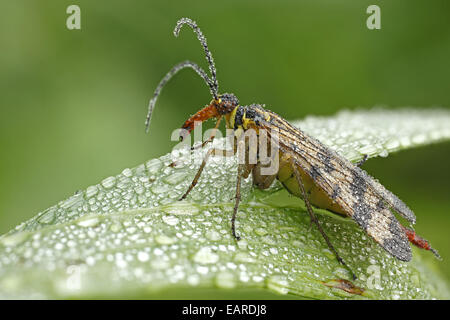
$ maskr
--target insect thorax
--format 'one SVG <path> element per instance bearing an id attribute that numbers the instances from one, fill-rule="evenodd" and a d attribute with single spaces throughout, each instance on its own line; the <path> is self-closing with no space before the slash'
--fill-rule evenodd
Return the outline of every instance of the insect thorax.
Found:
<path id="1" fill-rule="evenodd" d="M 241 129 L 245 131 L 249 129 L 254 129 L 258 130 L 262 122 L 270 120 L 270 116 L 262 106 L 257 104 L 252 104 L 247 106 L 241 106 L 239 105 L 233 109 L 233 111 L 227 117 L 227 126 L 232 129 L 236 130 Z"/>

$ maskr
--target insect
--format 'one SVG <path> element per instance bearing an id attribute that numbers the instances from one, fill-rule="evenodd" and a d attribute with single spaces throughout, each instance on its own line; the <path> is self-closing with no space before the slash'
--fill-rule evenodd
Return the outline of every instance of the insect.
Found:
<path id="1" fill-rule="evenodd" d="M 256 151 L 257 160 L 253 163 L 246 160 L 238 165 L 236 184 L 235 204 L 231 221 L 231 231 L 236 240 L 241 239 L 236 232 L 235 223 L 241 197 L 240 193 L 241 179 L 252 175 L 253 183 L 257 188 L 266 189 L 277 179 L 292 194 L 303 199 L 311 220 L 317 227 L 330 249 L 342 265 L 348 267 L 332 244 L 315 215 L 313 207 L 325 209 L 337 214 L 350 217 L 371 237 L 391 255 L 402 261 L 410 261 L 412 257 L 410 242 L 418 247 L 431 251 L 439 258 L 438 252 L 432 248 L 428 241 L 417 235 L 412 229 L 402 226 L 393 214 L 397 213 L 413 225 L 416 217 L 406 204 L 365 172 L 360 167 L 367 157 L 358 163 L 354 164 L 273 112 L 258 104 L 240 105 L 238 98 L 230 93 L 219 94 L 215 65 L 205 37 L 196 23 L 188 18 L 183 18 L 178 21 L 173 33 L 176 37 L 185 23 L 194 31 L 204 50 L 209 67 L 210 77 L 203 69 L 193 62 L 185 61 L 174 66 L 159 83 L 149 104 L 146 126 L 147 131 L 156 101 L 164 85 L 179 71 L 185 68 L 191 68 L 207 83 L 213 99 L 209 104 L 185 121 L 182 127 L 189 133 L 193 130 L 196 122 L 202 122 L 212 118 L 217 120 L 212 135 L 200 146 L 202 147 L 213 140 L 222 119 L 226 121 L 226 127 L 233 130 L 237 142 L 233 151 L 212 148 L 208 150 L 188 190 L 179 199 L 184 200 L 197 183 L 209 157 L 213 155 L 233 156 L 241 149 L 247 159 L 251 150 Z M 253 130 L 258 137 L 264 133 L 272 137 L 276 135 L 278 170 L 271 174 L 262 174 L 265 165 L 259 159 L 261 145 L 251 145 L 248 140 L 242 139 L 248 130 Z M 271 139 L 269 144 L 275 143 Z"/>

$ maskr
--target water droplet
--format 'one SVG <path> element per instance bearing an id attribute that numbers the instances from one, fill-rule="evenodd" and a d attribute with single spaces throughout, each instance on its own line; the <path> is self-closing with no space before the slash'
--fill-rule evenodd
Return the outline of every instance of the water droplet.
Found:
<path id="1" fill-rule="evenodd" d="M 97 226 L 100 222 L 100 221 L 99 217 L 95 216 L 86 216 L 78 220 L 77 225 L 78 225 L 82 227 L 93 227 Z"/>
<path id="2" fill-rule="evenodd" d="M 143 231 L 146 233 L 150 233 L 152 230 L 152 228 L 148 226 L 144 227 Z"/>
<path id="3" fill-rule="evenodd" d="M 88 199 L 94 196 L 98 193 L 98 188 L 95 184 L 94 186 L 89 186 L 86 190 L 86 198 L 88 198 Z"/>
<path id="4" fill-rule="evenodd" d="M 270 253 L 275 255 L 279 253 L 278 252 L 277 248 L 271 248 L 269 249 Z"/>
<path id="5" fill-rule="evenodd" d="M 86 262 L 89 266 L 93 266 L 95 263 L 95 258 L 91 256 L 90 256 L 86 258 Z"/>
<path id="6" fill-rule="evenodd" d="M 217 241 L 221 239 L 221 237 L 220 233 L 214 230 L 209 230 L 206 232 L 206 236 L 209 240 L 213 241 Z"/>
<path id="7" fill-rule="evenodd" d="M 120 268 L 125 268 L 127 266 L 127 262 L 124 260 L 117 260 L 116 262 L 116 266 Z"/>
<path id="8" fill-rule="evenodd" d="M 411 139 L 410 141 L 409 137 L 402 137 L 400 140 L 400 145 L 401 143 L 402 147 L 409 147 L 411 144 Z"/>
<path id="9" fill-rule="evenodd" d="M 203 274 L 207 274 L 209 272 L 209 268 L 205 266 L 198 266 L 196 269 L 198 273 Z"/>
<path id="10" fill-rule="evenodd" d="M 303 247 L 304 245 L 305 244 L 301 241 L 297 240 L 293 240 L 292 243 L 293 246 L 298 247 Z"/>
<path id="11" fill-rule="evenodd" d="M 179 223 L 179 219 L 177 217 L 173 216 L 163 216 L 162 219 L 165 223 L 171 226 L 174 226 L 178 224 Z"/>
<path id="12" fill-rule="evenodd" d="M 19 232 L 11 235 L 1 237 L 0 240 L 0 244 L 4 245 L 5 246 L 15 246 L 23 242 L 28 238 L 29 234 L 26 232 Z"/>
<path id="13" fill-rule="evenodd" d="M 56 209 L 51 208 L 43 213 L 38 219 L 37 221 L 42 224 L 49 224 L 53 222 L 56 216 Z"/>
<path id="14" fill-rule="evenodd" d="M 160 168 L 161 168 L 162 164 L 160 160 L 158 159 L 153 159 L 149 161 L 146 164 L 147 169 L 149 174 L 153 174 L 157 173 Z"/>
<path id="15" fill-rule="evenodd" d="M 239 252 L 235 255 L 234 259 L 236 262 L 247 263 L 255 263 L 256 261 L 255 259 L 245 252 Z"/>
<path id="16" fill-rule="evenodd" d="M 122 225 L 120 223 L 116 222 L 114 223 L 110 226 L 110 230 L 113 232 L 118 232 L 122 229 Z"/>
<path id="17" fill-rule="evenodd" d="M 375 146 L 371 144 L 368 144 L 363 146 L 358 150 L 361 154 L 365 154 L 369 155 L 373 154 L 377 151 Z"/>
<path id="18" fill-rule="evenodd" d="M 287 294 L 289 291 L 288 287 L 288 282 L 284 276 L 275 275 L 270 277 L 267 280 L 267 288 L 281 294 Z"/>
<path id="19" fill-rule="evenodd" d="M 423 134 L 420 134 L 413 136 L 412 141 L 414 144 L 423 144 L 426 140 L 426 136 Z"/>
<path id="20" fill-rule="evenodd" d="M 327 248 L 325 248 L 321 250 L 324 255 L 328 258 L 331 259 L 335 259 L 335 256 L 331 250 Z"/>
<path id="21" fill-rule="evenodd" d="M 262 228 L 257 228 L 255 231 L 256 234 L 260 236 L 263 236 L 267 234 L 268 233 L 266 229 Z"/>
<path id="22" fill-rule="evenodd" d="M 169 237 L 166 235 L 159 235 L 155 237 L 155 241 L 160 244 L 165 245 L 167 245 L 175 243 L 178 240 L 175 238 Z"/>
<path id="23" fill-rule="evenodd" d="M 248 243 L 245 239 L 241 239 L 241 240 L 237 242 L 237 244 L 240 250 L 247 250 L 248 244 Z"/>
<path id="24" fill-rule="evenodd" d="M 131 177 L 132 175 L 132 170 L 128 168 L 127 168 L 123 170 L 122 173 L 125 177 Z"/>
<path id="25" fill-rule="evenodd" d="M 395 139 L 393 139 L 389 140 L 386 144 L 385 142 L 385 147 L 389 150 L 394 150 L 398 148 L 399 148 L 400 144 L 400 142 L 399 141 Z"/>
<path id="26" fill-rule="evenodd" d="M 203 247 L 194 255 L 193 260 L 198 263 L 204 264 L 208 264 L 215 263 L 219 260 L 219 256 L 211 251 L 211 248 L 207 247 Z"/>
<path id="27" fill-rule="evenodd" d="M 186 172 L 180 171 L 178 171 L 164 178 L 164 182 L 165 182 L 172 185 L 176 185 L 178 184 L 186 179 Z"/>
<path id="28" fill-rule="evenodd" d="M 384 149 L 379 152 L 379 156 L 383 157 L 387 157 L 389 154 L 388 150 L 386 149 Z"/>
<path id="29" fill-rule="evenodd" d="M 343 279 L 350 280 L 352 279 L 352 275 L 351 275 L 350 271 L 342 267 L 338 267 L 334 269 L 333 274 L 338 278 Z"/>
<path id="30" fill-rule="evenodd" d="M 224 288 L 231 289 L 236 287 L 236 282 L 235 278 L 233 274 L 229 272 L 221 272 L 216 276 L 215 280 L 215 284 L 220 288 Z"/>
<path id="31" fill-rule="evenodd" d="M 149 255 L 148 253 L 144 251 L 140 251 L 137 256 L 138 260 L 142 262 L 145 262 L 149 260 Z"/>
<path id="32" fill-rule="evenodd" d="M 262 238 L 262 242 L 266 244 L 273 245 L 277 244 L 276 243 L 276 241 L 273 237 L 269 236 L 266 236 Z"/>
<path id="33" fill-rule="evenodd" d="M 172 189 L 169 186 L 165 185 L 160 185 L 156 184 L 151 187 L 151 191 L 155 194 L 160 194 L 167 193 Z"/>
<path id="34" fill-rule="evenodd" d="M 181 202 L 179 203 L 175 203 L 171 205 L 166 206 L 163 210 L 167 213 L 177 215 L 195 215 L 199 213 L 200 212 L 198 208 L 191 203 L 185 202 Z"/>
<path id="35" fill-rule="evenodd" d="M 152 268 L 156 269 L 163 270 L 167 269 L 170 266 L 168 262 L 160 258 L 156 258 L 158 259 L 152 259 L 151 264 Z"/>
<path id="36" fill-rule="evenodd" d="M 83 200 L 83 198 L 81 194 L 78 194 L 71 197 L 66 200 L 59 203 L 60 207 L 64 209 L 67 209 L 73 207 L 78 204 Z"/>
<path id="37" fill-rule="evenodd" d="M 361 155 L 362 152 L 361 149 L 358 151 L 352 149 L 350 150 L 346 150 L 345 153 L 339 153 L 341 154 L 345 157 L 350 160 L 357 159 L 359 159 Z M 368 154 L 367 152 L 366 154 Z"/>
<path id="38" fill-rule="evenodd" d="M 187 279 L 187 281 L 190 285 L 195 286 L 199 284 L 200 282 L 200 277 L 198 275 L 194 274 L 193 275 L 189 275 Z"/>
<path id="39" fill-rule="evenodd" d="M 116 178 L 112 176 L 110 177 L 109 177 L 103 180 L 101 183 L 102 184 L 104 188 L 108 189 L 113 187 L 114 186 L 116 182 Z"/>

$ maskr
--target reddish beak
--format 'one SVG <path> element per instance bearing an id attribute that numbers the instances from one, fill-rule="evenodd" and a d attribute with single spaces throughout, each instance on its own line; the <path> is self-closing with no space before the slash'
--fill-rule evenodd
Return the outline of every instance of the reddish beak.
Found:
<path id="1" fill-rule="evenodd" d="M 195 122 L 200 121 L 198 122 L 202 122 L 211 118 L 220 116 L 214 104 L 215 103 L 212 103 L 199 111 L 188 119 L 183 125 L 181 128 L 187 130 L 189 134 L 194 128 Z M 180 135 L 180 140 L 183 140 L 183 135 Z"/>

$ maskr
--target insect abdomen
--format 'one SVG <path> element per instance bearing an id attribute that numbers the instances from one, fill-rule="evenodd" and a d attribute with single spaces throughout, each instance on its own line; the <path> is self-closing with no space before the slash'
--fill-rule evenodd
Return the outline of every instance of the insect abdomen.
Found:
<path id="1" fill-rule="evenodd" d="M 320 188 L 316 185 L 311 177 L 303 171 L 301 167 L 297 166 L 299 172 L 306 190 L 309 196 L 309 202 L 316 207 L 328 210 L 342 215 L 347 216 L 344 210 L 336 203 L 332 197 L 331 198 Z M 280 160 L 279 171 L 277 175 L 277 178 L 289 192 L 295 196 L 302 198 L 300 186 L 299 186 L 293 170 L 289 155 L 285 154 L 280 154 Z"/>

